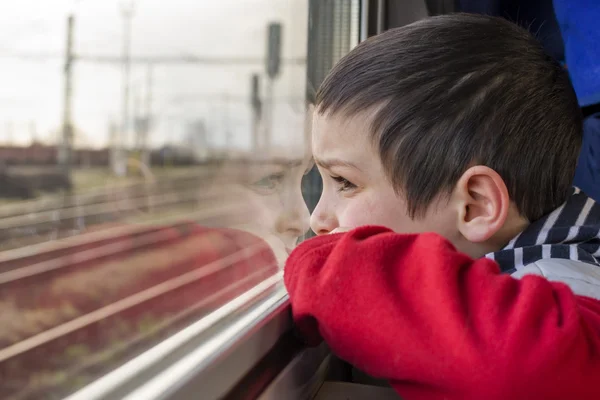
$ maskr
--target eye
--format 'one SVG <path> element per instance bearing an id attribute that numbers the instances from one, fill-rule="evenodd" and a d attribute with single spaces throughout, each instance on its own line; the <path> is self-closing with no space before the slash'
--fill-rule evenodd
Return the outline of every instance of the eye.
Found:
<path id="1" fill-rule="evenodd" d="M 266 176 L 255 182 L 250 185 L 255 190 L 263 192 L 269 192 L 277 189 L 282 182 L 285 176 L 284 173 L 275 173 L 270 175 Z"/>
<path id="2" fill-rule="evenodd" d="M 357 186 L 351 182 L 344 178 L 339 176 L 331 176 L 332 179 L 337 183 L 339 192 L 343 192 L 355 189 Z"/>

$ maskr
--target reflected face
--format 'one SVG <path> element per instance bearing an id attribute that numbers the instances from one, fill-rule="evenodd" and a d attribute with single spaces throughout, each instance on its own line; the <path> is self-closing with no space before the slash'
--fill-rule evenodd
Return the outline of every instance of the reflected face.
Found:
<path id="1" fill-rule="evenodd" d="M 455 217 L 450 213 L 430 210 L 425 217 L 417 220 L 410 219 L 405 199 L 395 191 L 385 173 L 378 153 L 370 138 L 370 127 L 371 115 L 362 114 L 349 118 L 342 115 L 332 115 L 315 113 L 313 118 L 312 147 L 313 156 L 323 180 L 323 191 L 318 204 L 311 218 L 311 227 L 316 234 L 327 234 L 337 228 L 353 228 L 366 225 L 376 225 L 385 226 L 399 233 L 436 232 L 450 238 L 454 232 L 445 232 L 443 228 L 456 225 Z"/>
<path id="2" fill-rule="evenodd" d="M 301 193 L 301 180 L 311 166 L 310 160 L 306 157 L 300 158 L 286 157 L 281 159 L 268 159 L 263 161 L 255 160 L 243 163 L 229 162 L 222 168 L 213 188 L 222 192 L 223 196 L 218 197 L 225 204 L 231 205 L 235 212 L 228 212 L 226 226 L 246 230 L 263 237 L 276 237 L 281 240 L 289 252 L 295 247 L 298 239 L 306 233 L 309 228 L 309 213 Z"/>

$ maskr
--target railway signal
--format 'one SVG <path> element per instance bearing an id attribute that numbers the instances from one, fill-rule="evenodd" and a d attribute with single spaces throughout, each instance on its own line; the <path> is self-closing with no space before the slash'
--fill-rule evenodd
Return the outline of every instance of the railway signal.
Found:
<path id="1" fill-rule="evenodd" d="M 282 29 L 282 25 L 279 23 L 272 23 L 268 25 L 268 33 L 267 56 L 267 73 L 270 79 L 274 79 L 278 76 L 280 72 L 281 58 L 281 49 Z"/>

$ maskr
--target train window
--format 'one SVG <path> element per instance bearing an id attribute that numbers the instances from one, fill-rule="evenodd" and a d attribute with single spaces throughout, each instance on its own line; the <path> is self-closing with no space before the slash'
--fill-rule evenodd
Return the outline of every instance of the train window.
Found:
<path id="1" fill-rule="evenodd" d="M 311 168 L 306 121 L 307 58 L 309 22 L 309 0 L 147 0 L 66 0 L 47 2 L 27 0 L 5 4 L 0 15 L 3 36 L 0 42 L 0 273 L 0 393 L 8 399 L 72 398 L 76 399 L 117 398 L 146 399 L 167 395 L 194 370 L 223 356 L 228 343 L 256 329 L 269 329 L 242 359 L 238 357 L 228 370 L 229 377 L 242 377 L 290 325 L 285 309 L 287 298 L 281 280 L 281 267 L 288 253 L 308 230 L 308 210 L 301 194 L 301 181 Z M 353 5 L 352 14 L 357 19 L 358 1 L 339 1 Z M 214 396 L 220 396 L 218 378 L 213 379 Z"/>

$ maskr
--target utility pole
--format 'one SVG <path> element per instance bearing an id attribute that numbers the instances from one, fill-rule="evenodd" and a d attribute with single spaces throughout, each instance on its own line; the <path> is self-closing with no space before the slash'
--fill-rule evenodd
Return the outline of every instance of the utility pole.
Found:
<path id="1" fill-rule="evenodd" d="M 151 124 L 152 84 L 152 69 L 151 65 L 148 65 L 147 74 L 147 78 L 144 103 L 143 108 L 140 87 L 135 87 L 134 100 L 134 112 L 133 116 L 135 132 L 135 140 L 134 147 L 139 159 L 144 165 L 148 165 L 149 161 L 148 146 L 147 140 L 148 138 L 148 134 Z"/>
<path id="2" fill-rule="evenodd" d="M 36 125 L 35 121 L 31 120 L 29 123 L 29 127 L 30 137 L 31 143 L 34 144 L 38 142 L 37 132 Z"/>
<path id="3" fill-rule="evenodd" d="M 138 85 L 134 85 L 133 90 L 133 113 L 132 115 L 134 123 L 134 149 L 137 153 L 141 149 L 142 145 L 141 140 L 142 136 L 143 124 L 142 116 L 140 111 L 141 109 L 141 100 L 140 89 Z"/>
<path id="4" fill-rule="evenodd" d="M 266 91 L 266 100 L 267 104 L 264 121 L 264 140 L 263 144 L 267 149 L 271 144 L 271 132 L 273 128 L 274 96 L 274 81 L 280 73 L 281 63 L 282 24 L 278 23 L 272 23 L 268 25 L 267 46 L 266 69 L 267 75 L 268 77 Z"/>
<path id="5" fill-rule="evenodd" d="M 153 83 L 153 68 L 152 64 L 147 64 L 147 80 L 145 108 L 144 129 L 142 133 L 140 153 L 141 155 L 141 162 L 145 165 L 149 166 L 150 162 L 149 151 L 149 145 L 148 140 L 153 121 L 152 116 L 152 105 Z"/>
<path id="6" fill-rule="evenodd" d="M 134 99 L 133 108 L 133 115 L 135 139 L 134 147 L 136 159 L 146 166 L 148 165 L 145 154 L 145 138 L 147 130 L 148 122 L 146 111 L 142 109 L 141 84 L 134 86 L 133 94 Z"/>
<path id="7" fill-rule="evenodd" d="M 223 96 L 223 117 L 225 136 L 225 144 L 227 149 L 231 149 L 232 134 L 231 127 L 229 115 L 229 103 L 230 101 L 229 96 L 226 92 Z"/>
<path id="8" fill-rule="evenodd" d="M 153 89 L 153 65 L 148 63 L 147 68 L 147 77 L 146 100 L 146 115 L 151 116 L 152 112 L 152 103 L 153 97 L 152 99 Z"/>
<path id="9" fill-rule="evenodd" d="M 59 148 L 58 157 L 59 164 L 64 174 L 70 177 L 71 169 L 71 156 L 73 135 L 72 112 L 72 70 L 74 57 L 73 48 L 73 41 L 74 19 L 74 15 L 69 15 L 67 22 L 67 38 L 65 59 L 64 72 L 64 95 L 62 137 Z"/>
<path id="10" fill-rule="evenodd" d="M 116 147 L 115 152 L 113 169 L 115 173 L 120 174 L 126 173 L 126 148 L 128 143 L 129 123 L 129 103 L 130 81 L 130 75 L 131 57 L 130 53 L 131 41 L 131 27 L 134 14 L 134 4 L 133 0 L 127 0 L 122 3 L 121 10 L 123 21 L 123 37 L 122 60 L 122 105 L 121 128 L 121 135 L 116 141 Z"/>
<path id="11" fill-rule="evenodd" d="M 250 100 L 252 112 L 253 121 L 252 128 L 252 151 L 258 151 L 260 146 L 260 124 L 262 112 L 262 103 L 260 95 L 260 78 L 258 74 L 253 74 L 251 84 L 251 96 Z"/>
<path id="12" fill-rule="evenodd" d="M 114 121 L 115 120 L 111 118 L 111 119 L 108 124 L 108 131 L 110 150 L 114 149 L 118 134 L 119 127 L 118 126 Z M 111 151 L 110 156 L 111 157 L 115 154 Z M 113 162 L 112 157 L 109 162 Z"/>
<path id="13" fill-rule="evenodd" d="M 6 124 L 6 142 L 8 146 L 12 146 L 13 144 L 13 122 L 11 121 L 7 121 Z"/>

